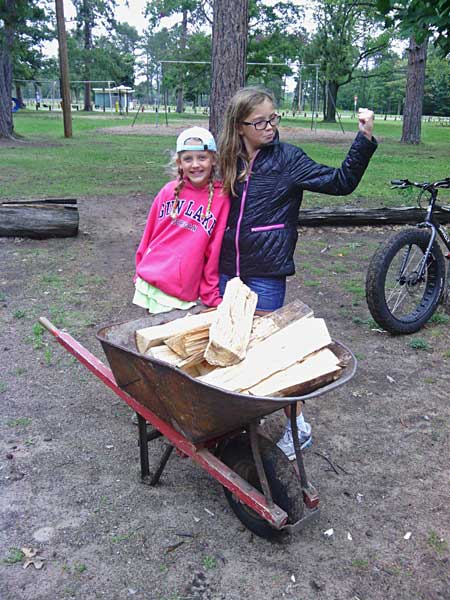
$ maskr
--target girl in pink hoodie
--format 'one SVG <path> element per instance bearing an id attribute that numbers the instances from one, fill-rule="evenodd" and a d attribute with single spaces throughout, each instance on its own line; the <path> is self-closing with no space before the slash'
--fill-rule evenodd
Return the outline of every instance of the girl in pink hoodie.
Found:
<path id="1" fill-rule="evenodd" d="M 154 313 L 169 311 L 175 308 L 189 309 L 199 298 L 206 306 L 217 306 L 222 299 L 219 293 L 219 255 L 229 210 L 229 197 L 222 193 L 222 184 L 215 179 L 216 153 L 216 143 L 211 133 L 204 128 L 193 127 L 184 131 L 178 136 L 176 145 L 178 177 L 164 186 L 153 201 L 142 238 L 136 254 L 135 294 L 132 302 Z"/>

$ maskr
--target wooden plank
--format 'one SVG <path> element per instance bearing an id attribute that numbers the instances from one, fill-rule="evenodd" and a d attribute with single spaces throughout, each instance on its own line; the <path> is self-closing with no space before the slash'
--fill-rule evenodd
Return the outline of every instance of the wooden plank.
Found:
<path id="1" fill-rule="evenodd" d="M 341 369 L 338 358 L 329 348 L 325 348 L 307 357 L 302 361 L 291 366 L 284 370 L 274 374 L 261 382 L 245 391 L 253 395 L 262 396 L 271 396 L 275 397 L 293 395 L 300 395 L 308 393 L 330 382 L 339 376 Z"/>
<path id="2" fill-rule="evenodd" d="M 201 327 L 208 326 L 212 323 L 216 316 L 216 310 L 211 311 L 207 311 L 193 315 L 188 315 L 179 319 L 174 320 L 164 324 L 145 328 L 135 331 L 136 346 L 139 352 L 145 354 L 151 347 L 160 345 L 164 340 L 176 335 Z"/>
<path id="3" fill-rule="evenodd" d="M 237 277 L 228 281 L 222 301 L 217 310 L 217 318 L 211 325 L 209 332 L 209 341 L 205 353 L 205 358 L 209 364 L 221 366 L 234 365 L 245 358 L 253 324 L 253 319 L 257 303 L 257 295 Z"/>
<path id="4" fill-rule="evenodd" d="M 199 378 L 203 382 L 228 390 L 239 391 L 250 388 L 277 372 L 285 369 L 293 364 L 302 360 L 308 355 L 330 344 L 331 340 L 324 319 L 306 318 L 292 323 L 264 340 L 248 351 L 246 358 L 240 363 L 234 366 L 216 369 L 210 373 Z"/>

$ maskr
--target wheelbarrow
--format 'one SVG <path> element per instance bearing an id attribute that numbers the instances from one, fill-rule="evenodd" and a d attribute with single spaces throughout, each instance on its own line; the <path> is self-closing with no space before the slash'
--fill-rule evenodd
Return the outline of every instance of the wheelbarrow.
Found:
<path id="1" fill-rule="evenodd" d="M 186 315 L 184 311 L 174 310 L 169 313 L 102 327 L 97 334 L 110 365 L 110 369 L 65 331 L 60 330 L 42 316 L 39 321 L 62 345 L 137 413 L 140 456 L 141 482 L 153 486 L 158 483 L 174 447 L 181 456 L 187 456 L 203 468 L 223 486 L 225 495 L 235 515 L 251 531 L 262 538 L 273 539 L 285 533 L 293 533 L 319 517 L 319 500 L 317 492 L 307 477 L 299 442 L 296 418 L 297 402 L 317 397 L 333 390 L 349 381 L 356 371 L 356 359 L 350 350 L 337 341 L 333 341 L 332 349 L 339 358 L 343 367 L 340 378 L 320 388 L 300 396 L 280 397 L 261 397 L 227 391 L 197 380 L 179 369 L 155 358 L 141 354 L 137 349 L 135 341 L 135 330 L 161 324 Z M 279 448 L 259 431 L 258 427 L 262 418 L 289 405 L 296 458 L 292 463 Z M 163 436 L 169 441 L 155 472 L 149 473 L 149 442 Z"/>

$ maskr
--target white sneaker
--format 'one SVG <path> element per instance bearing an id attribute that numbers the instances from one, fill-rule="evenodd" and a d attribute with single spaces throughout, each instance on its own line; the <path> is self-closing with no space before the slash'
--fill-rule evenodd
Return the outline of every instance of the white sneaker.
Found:
<path id="1" fill-rule="evenodd" d="M 282 437 L 278 442 L 277 445 L 286 455 L 290 461 L 294 460 L 296 457 L 291 428 L 287 427 Z M 305 422 L 304 424 L 305 428 L 302 430 L 299 429 L 299 436 L 300 446 L 302 450 L 307 448 L 312 445 L 312 441 L 311 428 L 310 424 Z"/>

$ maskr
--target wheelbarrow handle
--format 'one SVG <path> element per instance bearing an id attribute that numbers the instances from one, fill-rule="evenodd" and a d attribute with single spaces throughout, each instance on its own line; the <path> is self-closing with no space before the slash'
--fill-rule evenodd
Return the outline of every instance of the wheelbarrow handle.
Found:
<path id="1" fill-rule="evenodd" d="M 57 327 L 46 318 L 41 316 L 38 320 L 41 325 L 51 333 L 55 336 L 57 336 L 58 331 Z"/>

